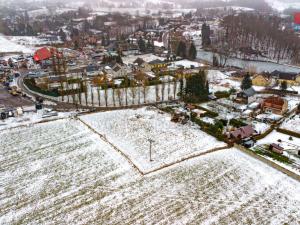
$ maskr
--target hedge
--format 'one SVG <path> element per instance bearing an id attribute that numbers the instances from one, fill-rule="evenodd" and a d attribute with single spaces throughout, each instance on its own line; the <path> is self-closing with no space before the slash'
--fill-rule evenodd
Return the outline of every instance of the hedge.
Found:
<path id="1" fill-rule="evenodd" d="M 242 127 L 247 125 L 247 124 L 240 120 L 235 119 L 231 119 L 229 123 L 230 125 L 237 128 Z"/>
<path id="2" fill-rule="evenodd" d="M 277 131 L 284 134 L 292 136 L 299 138 L 300 138 L 300 134 L 296 132 L 280 128 L 277 128 Z"/>
<path id="3" fill-rule="evenodd" d="M 229 98 L 231 94 L 229 92 L 225 91 L 218 91 L 214 93 L 215 97 L 219 99 L 222 98 Z"/>
<path id="4" fill-rule="evenodd" d="M 207 112 L 203 113 L 205 114 L 202 114 L 203 117 L 207 117 L 214 118 L 219 116 L 219 114 L 210 110 L 207 109 L 201 106 L 196 106 L 196 108 Z"/>
<path id="5" fill-rule="evenodd" d="M 50 96 L 54 97 L 58 97 L 61 95 L 58 92 L 58 90 L 49 91 L 41 89 L 42 88 L 37 87 L 35 83 L 34 78 L 29 78 L 31 79 L 24 79 L 24 84 L 31 90 L 35 92 L 37 92 L 41 94 Z"/>
<path id="6" fill-rule="evenodd" d="M 223 126 L 222 122 L 218 121 L 214 124 L 207 123 L 195 117 L 193 117 L 191 118 L 192 122 L 193 122 L 199 125 L 203 131 L 216 138 L 220 141 L 224 141 L 223 130 Z"/>

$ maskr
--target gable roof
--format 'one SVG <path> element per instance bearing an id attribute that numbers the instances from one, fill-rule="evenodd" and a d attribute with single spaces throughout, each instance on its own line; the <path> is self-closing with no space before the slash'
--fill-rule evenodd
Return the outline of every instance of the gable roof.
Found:
<path id="1" fill-rule="evenodd" d="M 146 62 L 141 58 L 137 58 L 133 63 L 138 65 L 139 66 L 140 66 L 144 63 Z"/>
<path id="2" fill-rule="evenodd" d="M 254 96 L 256 92 L 252 87 L 251 88 L 244 90 L 243 91 L 244 94 L 248 97 Z"/>
<path id="3" fill-rule="evenodd" d="M 292 73 L 284 72 L 276 70 L 271 73 L 271 74 L 279 79 L 286 80 L 295 80 L 298 74 L 296 73 Z"/>
<path id="4" fill-rule="evenodd" d="M 149 62 L 149 64 L 153 65 L 158 64 L 162 64 L 163 62 L 163 61 L 159 59 L 156 59 Z"/>
<path id="5" fill-rule="evenodd" d="M 251 125 L 246 125 L 248 126 L 241 127 L 230 133 L 233 137 L 238 138 L 243 138 L 241 139 L 247 138 L 251 136 L 255 133 L 255 131 Z"/>

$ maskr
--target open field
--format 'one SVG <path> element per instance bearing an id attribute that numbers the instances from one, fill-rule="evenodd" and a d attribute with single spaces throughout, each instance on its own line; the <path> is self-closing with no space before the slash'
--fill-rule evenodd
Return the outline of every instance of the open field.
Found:
<path id="1" fill-rule="evenodd" d="M 295 116 L 286 119 L 281 126 L 281 128 L 292 131 L 298 133 L 300 133 L 300 117 L 299 115 L 295 115 Z"/>
<path id="2" fill-rule="evenodd" d="M 200 130 L 198 126 L 188 124 L 184 125 L 171 122 L 171 115 L 164 113 L 153 107 L 147 107 L 135 110 L 120 110 L 108 112 L 104 112 L 82 116 L 81 119 L 91 126 L 99 133 L 105 136 L 107 140 L 115 145 L 126 153 L 129 157 L 141 170 L 145 172 L 175 161 L 183 157 L 193 154 L 207 151 L 212 149 L 226 146 L 226 144 L 217 140 Z M 148 139 L 151 139 L 155 142 L 152 144 L 153 154 L 153 162 L 149 161 L 149 150 L 150 144 Z"/>
<path id="3" fill-rule="evenodd" d="M 147 176 L 140 176 L 118 153 L 90 131 L 80 122 L 72 120 L 62 120 L 36 125 L 31 127 L 1 132 L 0 154 L 0 224 L 285 224 L 299 224 L 300 212 L 300 190 L 299 183 L 265 165 L 234 149 L 224 150 L 181 163 Z"/>

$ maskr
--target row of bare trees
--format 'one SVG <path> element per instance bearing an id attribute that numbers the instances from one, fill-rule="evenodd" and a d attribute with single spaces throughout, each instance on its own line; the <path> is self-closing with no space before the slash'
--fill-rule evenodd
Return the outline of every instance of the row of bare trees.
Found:
<path id="1" fill-rule="evenodd" d="M 300 59 L 300 40 L 293 30 L 286 29 L 282 24 L 282 19 L 276 16 L 269 16 L 247 13 L 243 13 L 238 15 L 231 15 L 224 17 L 221 25 L 224 30 L 217 32 L 214 46 L 216 51 L 225 57 L 232 56 L 239 58 L 248 59 L 252 57 L 253 59 L 264 58 L 275 60 L 278 62 L 282 61 L 286 62 L 299 63 Z"/>
<path id="2" fill-rule="evenodd" d="M 140 105 L 148 103 L 147 98 L 148 100 L 149 92 L 151 87 L 150 82 L 146 76 L 142 73 L 137 73 L 134 80 L 126 77 L 121 85 L 115 85 L 108 77 L 105 73 L 95 77 L 90 81 L 78 79 L 70 84 L 68 86 L 64 93 L 66 92 L 65 101 L 78 105 L 90 105 L 94 107 L 99 107 L 104 105 L 106 107 L 111 106 L 121 106 Z M 162 81 L 157 80 L 154 84 L 155 96 L 155 102 L 171 101 L 177 99 L 178 85 L 178 78 L 173 78 L 168 76 L 166 80 Z M 65 82 L 69 84 L 69 81 Z"/>

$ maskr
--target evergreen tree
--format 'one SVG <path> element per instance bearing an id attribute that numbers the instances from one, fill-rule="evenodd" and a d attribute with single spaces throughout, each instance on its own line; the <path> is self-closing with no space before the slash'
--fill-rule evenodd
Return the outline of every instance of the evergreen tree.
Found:
<path id="1" fill-rule="evenodd" d="M 66 35 L 64 31 L 63 32 L 62 27 L 59 31 L 59 35 L 62 41 L 65 42 L 66 40 Z"/>
<path id="2" fill-rule="evenodd" d="M 243 90 L 244 90 L 248 89 L 252 87 L 252 81 L 249 73 L 248 72 L 242 81 L 241 88 Z"/>
<path id="3" fill-rule="evenodd" d="M 192 43 L 189 49 L 189 57 L 191 60 L 195 60 L 197 55 L 197 51 L 195 46 L 194 43 Z"/>
<path id="4" fill-rule="evenodd" d="M 285 81 L 281 82 L 281 86 L 280 84 L 281 90 L 286 90 L 287 88 L 287 83 L 288 82 Z"/>
<path id="5" fill-rule="evenodd" d="M 193 75 L 186 78 L 186 86 L 184 90 L 183 97 L 184 100 L 188 102 L 194 102 L 192 103 L 200 102 L 208 100 L 209 87 L 207 80 L 206 74 L 204 70 L 200 70 L 198 74 Z"/>
<path id="6" fill-rule="evenodd" d="M 182 58 L 186 58 L 186 46 L 185 42 L 181 41 L 180 41 L 177 47 L 177 50 L 176 55 L 182 57 Z"/>
<path id="7" fill-rule="evenodd" d="M 123 64 L 122 57 L 121 58 L 120 53 L 116 58 L 116 62 L 120 64 Z"/>
<path id="8" fill-rule="evenodd" d="M 218 67 L 219 66 L 219 62 L 217 56 L 215 55 L 213 55 L 213 66 Z"/>
<path id="9" fill-rule="evenodd" d="M 141 52 L 146 52 L 146 46 L 145 42 L 142 38 L 141 36 L 138 41 L 138 45 Z"/>

